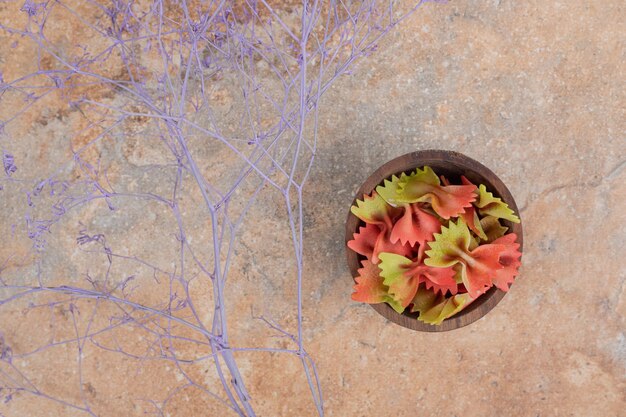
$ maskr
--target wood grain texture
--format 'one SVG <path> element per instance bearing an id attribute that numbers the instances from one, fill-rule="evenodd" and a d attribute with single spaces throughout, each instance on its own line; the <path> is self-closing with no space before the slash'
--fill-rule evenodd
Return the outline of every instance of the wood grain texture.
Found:
<path id="1" fill-rule="evenodd" d="M 356 204 L 356 199 L 370 193 L 387 178 L 404 172 L 409 173 L 419 167 L 428 165 L 439 175 L 445 175 L 452 183 L 460 183 L 460 176 L 464 175 L 475 184 L 485 184 L 488 190 L 508 204 L 519 217 L 519 210 L 512 195 L 503 182 L 488 168 L 476 161 L 458 152 L 439 150 L 425 150 L 405 154 L 386 163 L 376 170 L 361 186 L 357 192 L 352 204 Z M 424 323 L 416 319 L 417 313 L 397 313 L 386 303 L 371 305 L 377 312 L 392 322 L 413 330 L 431 332 L 440 332 L 456 329 L 467 325 L 481 318 L 496 306 L 506 293 L 493 287 L 466 309 L 437 326 Z M 353 239 L 353 235 L 364 223 L 349 211 L 346 223 L 345 242 Z M 352 250 L 348 249 L 346 244 L 348 266 L 353 278 L 359 275 L 357 271 L 363 258 Z M 523 252 L 523 234 L 522 221 L 518 224 L 503 220 L 504 225 L 509 227 L 509 231 L 517 234 L 517 241 L 520 245 L 520 252 Z"/>

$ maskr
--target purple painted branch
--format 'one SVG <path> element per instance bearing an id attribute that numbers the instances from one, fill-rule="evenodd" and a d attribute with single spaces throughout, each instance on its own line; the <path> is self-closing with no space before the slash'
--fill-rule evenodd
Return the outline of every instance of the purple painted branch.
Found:
<path id="1" fill-rule="evenodd" d="M 148 0 L 145 4 L 129 0 L 114 0 L 105 4 L 92 0 L 63 0 L 36 2 L 28 0 L 21 5 L 8 5 L 9 13 L 23 13 L 26 24 L 0 25 L 12 49 L 19 43 L 36 58 L 36 70 L 9 74 L 0 67 L 0 145 L 3 174 L 0 178 L 0 192 L 9 197 L 2 209 L 18 215 L 0 235 L 31 239 L 32 247 L 28 255 L 13 253 L 0 262 L 0 317 L 18 309 L 48 316 L 45 342 L 35 338 L 17 351 L 13 342 L 21 337 L 15 323 L 0 319 L 0 413 L 19 396 L 28 395 L 90 416 L 99 414 L 86 389 L 87 349 L 137 362 L 137 370 L 156 360 L 172 365 L 182 380 L 164 388 L 161 398 L 137 398 L 159 415 L 187 389 L 193 389 L 238 416 L 256 416 L 255 403 L 245 384 L 250 376 L 241 370 L 234 353 L 292 355 L 300 360 L 317 414 L 324 416 L 322 389 L 316 366 L 304 347 L 302 278 L 304 272 L 303 191 L 315 158 L 320 96 L 360 59 L 373 53 L 381 37 L 425 2 L 401 10 L 401 1 L 302 0 L 298 20 L 271 1 L 212 0 L 198 5 L 185 1 Z M 247 216 L 268 185 L 283 196 L 296 269 L 293 282 L 297 290 L 295 334 L 276 320 L 254 316 L 270 333 L 292 346 L 233 346 L 230 335 L 239 323 L 229 321 L 226 285 Z M 79 271 L 60 278 L 47 265 L 63 249 L 54 239 L 86 210 L 106 203 L 111 213 L 121 213 L 130 201 L 161 207 L 176 226 L 162 235 L 176 237 L 176 257 L 173 268 L 111 246 L 106 227 L 80 225 L 74 257 L 104 265 L 99 272 Z M 51 160 L 48 171 L 19 151 L 20 123 L 58 100 L 68 105 L 66 119 L 71 155 L 65 160 Z M 77 382 L 71 399 L 57 397 L 33 382 L 41 376 L 35 367 L 18 370 L 11 361 L 37 358 L 66 347 L 74 348 Z M 140 147 L 150 148 L 153 139 L 163 145 L 166 161 L 143 167 L 157 178 L 169 178 L 153 189 L 112 179 L 113 162 L 118 163 L 118 177 L 131 176 L 136 171 L 118 154 L 106 161 L 106 148 L 140 140 Z M 184 204 L 191 188 L 201 196 L 203 213 L 211 224 L 209 242 L 191 242 Z M 235 160 L 228 175 L 207 173 L 205 155 L 198 151 L 198 142 L 227 151 Z M 220 386 L 209 386 L 199 379 L 187 367 L 212 359 Z M 54 23 L 73 28 L 77 37 L 66 44 L 49 32 Z M 212 318 L 206 315 L 208 300 L 193 292 L 191 283 L 198 283 L 212 289 Z M 122 337 L 124 331 L 138 332 L 144 351 L 133 350 Z M 232 98 L 232 111 L 224 112 L 212 95 L 220 90 Z M 120 273 L 120 268 L 145 269 L 154 278 L 144 282 L 136 279 L 134 272 Z M 154 289 L 167 285 L 167 293 L 157 303 L 149 301 Z M 58 310 L 72 319 L 65 323 L 54 316 Z M 180 346 L 193 346 L 198 355 L 193 357 Z M 84 122 L 75 126 L 72 114 Z"/>

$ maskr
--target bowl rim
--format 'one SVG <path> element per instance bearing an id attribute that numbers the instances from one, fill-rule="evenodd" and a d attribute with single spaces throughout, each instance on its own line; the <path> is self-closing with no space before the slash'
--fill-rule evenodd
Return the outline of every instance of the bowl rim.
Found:
<path id="1" fill-rule="evenodd" d="M 523 253 L 523 222 L 516 203 L 510 191 L 498 176 L 488 168 L 477 161 L 456 151 L 430 149 L 411 152 L 388 161 L 373 172 L 362 184 L 358 190 L 350 206 L 355 205 L 357 199 L 362 199 L 363 195 L 370 193 L 387 178 L 405 172 L 409 172 L 426 165 L 431 166 L 439 176 L 442 171 L 455 172 L 451 175 L 465 175 L 473 182 L 480 177 L 479 183 L 483 183 L 487 186 L 488 190 L 508 204 L 520 218 L 520 223 L 514 223 L 507 221 L 503 221 L 509 228 L 508 233 L 517 233 L 517 241 L 520 245 L 519 251 Z M 463 327 L 476 321 L 483 317 L 499 303 L 506 293 L 493 286 L 469 307 L 458 314 L 444 321 L 439 325 L 432 325 L 424 323 L 416 319 L 417 313 L 398 313 L 390 307 L 387 303 L 371 304 L 372 308 L 387 319 L 399 325 L 416 331 L 435 332 L 449 331 Z M 347 261 L 353 282 L 358 275 L 357 269 L 361 267 L 361 256 L 347 247 L 347 242 L 353 239 L 353 235 L 363 223 L 349 209 L 346 223 L 345 238 Z"/>

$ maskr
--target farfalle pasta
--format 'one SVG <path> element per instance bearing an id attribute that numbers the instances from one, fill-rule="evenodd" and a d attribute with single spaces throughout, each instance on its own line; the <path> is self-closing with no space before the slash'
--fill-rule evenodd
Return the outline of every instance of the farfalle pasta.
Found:
<path id="1" fill-rule="evenodd" d="M 484 184 L 475 185 L 462 176 L 459 184 L 451 184 L 444 176 L 440 177 L 427 165 L 409 174 L 404 173 L 387 179 L 370 194 L 357 201 L 350 211 L 365 223 L 347 244 L 349 248 L 363 257 L 354 285 L 353 300 L 372 304 L 387 303 L 397 312 L 419 313 L 418 320 L 434 325 L 440 324 L 461 311 L 494 286 L 507 292 L 518 273 L 521 255 L 515 233 L 506 234 L 508 228 L 502 224 L 502 220 L 518 223 L 519 219 L 507 204 L 487 190 Z"/>

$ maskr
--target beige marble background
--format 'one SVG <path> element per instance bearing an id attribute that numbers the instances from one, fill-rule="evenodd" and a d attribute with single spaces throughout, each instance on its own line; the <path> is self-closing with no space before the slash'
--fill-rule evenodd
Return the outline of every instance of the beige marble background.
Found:
<path id="1" fill-rule="evenodd" d="M 626 16 L 623 2 L 488 0 L 428 4 L 387 37 L 375 55 L 359 63 L 354 75 L 341 78 L 323 99 L 316 164 L 305 194 L 305 262 L 304 305 L 307 349 L 317 363 L 325 399 L 325 415 L 343 417 L 395 416 L 496 417 L 621 417 L 626 409 L 626 305 L 624 264 L 626 229 L 626 102 L 625 98 Z M 508 185 L 520 207 L 525 230 L 523 268 L 516 284 L 494 311 L 470 326 L 444 334 L 416 333 L 389 323 L 367 306 L 350 302 L 351 282 L 344 258 L 343 227 L 348 208 L 358 184 L 383 162 L 412 150 L 436 148 L 460 151 L 490 167 Z M 110 355 L 96 354 L 81 383 L 67 364 L 76 352 L 69 347 L 44 360 L 20 365 L 35 371 L 33 377 L 57 395 L 72 398 L 80 384 L 100 416 L 135 416 L 150 412 L 150 407 L 136 398 L 158 396 L 182 378 L 175 367 L 138 366 Z M 274 213 L 275 195 L 262 196 L 253 215 L 272 227 L 246 228 L 230 280 L 234 322 L 249 314 L 249 305 L 265 297 L 280 298 L 272 310 L 288 327 L 294 325 L 288 302 L 294 298 L 292 278 L 268 279 L 264 273 L 294 272 L 283 262 L 290 240 L 273 234 L 288 227 Z M 312 403 L 297 360 L 276 355 L 241 354 L 238 359 L 260 416 L 314 416 Z M 64 225 L 67 231 L 53 238 L 65 252 L 52 258 L 50 270 L 69 275 L 82 272 L 72 250 L 80 221 L 107 231 L 117 250 L 127 248 L 169 268 L 168 249 L 149 240 L 130 240 L 126 228 L 150 232 L 172 221 L 156 209 L 138 205 L 127 208 L 132 224 L 99 216 L 99 209 L 79 213 Z M 26 316 L 18 309 L 0 310 L 0 327 L 15 350 L 25 349 L 38 335 L 25 324 L 38 317 Z M 175 398 L 164 413 L 169 416 L 227 416 L 225 409 L 190 390 Z M 74 411 L 19 394 L 12 403 L 0 406 L 5 417 L 82 415 Z M 16 157 L 37 155 L 43 165 L 56 155 L 53 150 L 32 148 L 38 127 L 24 121 L 24 140 L 15 147 Z M 156 157 L 153 150 L 134 144 L 119 151 L 134 167 Z M 263 335 L 260 325 L 246 323 L 232 330 L 235 343 L 252 343 Z M 52 108 L 46 130 L 53 141 L 73 117 L 60 117 Z M 207 369 L 195 369 L 209 387 L 217 382 Z M 196 219 L 197 240 L 207 239 L 206 223 Z M 5 253 L 27 243 L 3 241 L 0 245 Z M 138 169 L 123 181 L 141 182 L 145 173 Z M 11 210 L 11 201 L 0 197 L 0 207 Z M 3 65 L 11 65 L 11 57 L 3 55 Z M 62 309 L 58 316 L 71 320 Z"/>

